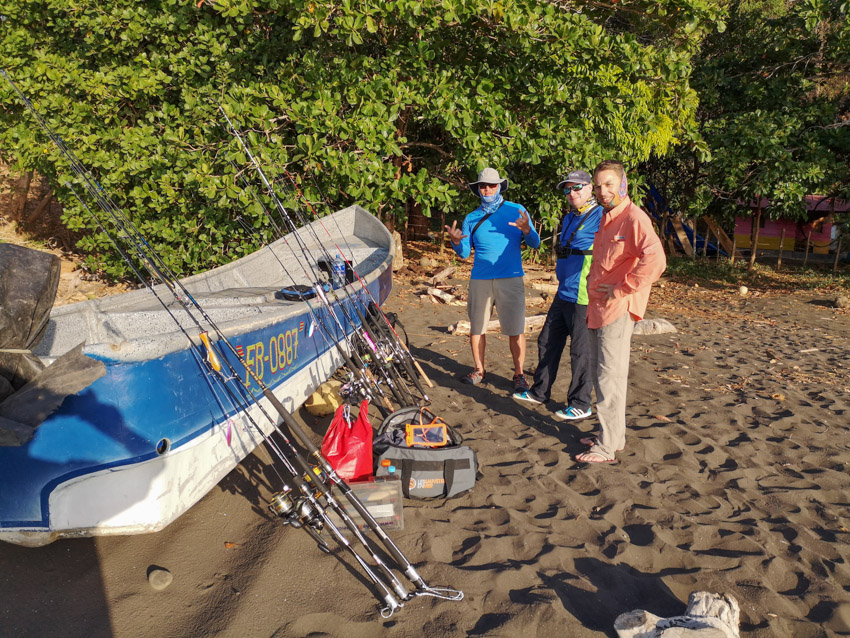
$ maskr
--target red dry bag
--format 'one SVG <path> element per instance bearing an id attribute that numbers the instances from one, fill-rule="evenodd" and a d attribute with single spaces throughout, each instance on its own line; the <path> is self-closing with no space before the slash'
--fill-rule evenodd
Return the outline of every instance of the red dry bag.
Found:
<path id="1" fill-rule="evenodd" d="M 373 462 L 372 451 L 373 429 L 368 417 L 368 400 L 361 402 L 358 418 L 352 422 L 349 414 L 350 408 L 346 404 L 338 407 L 322 443 L 322 454 L 341 477 L 348 481 L 366 480 L 373 475 Z"/>

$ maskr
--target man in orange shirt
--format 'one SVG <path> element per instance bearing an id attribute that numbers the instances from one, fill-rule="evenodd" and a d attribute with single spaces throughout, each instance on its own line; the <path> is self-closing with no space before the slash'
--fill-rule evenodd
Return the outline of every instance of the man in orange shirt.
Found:
<path id="1" fill-rule="evenodd" d="M 616 463 L 616 452 L 624 449 L 626 428 L 625 410 L 631 337 L 634 325 L 645 313 L 652 283 L 660 277 L 666 267 L 666 260 L 661 243 L 647 214 L 628 198 L 626 174 L 622 163 L 606 159 L 595 168 L 593 182 L 596 199 L 604 211 L 599 229 L 594 238 L 594 255 L 587 281 L 588 300 L 587 319 L 590 341 L 590 366 L 595 388 L 600 429 L 598 437 L 590 436 L 580 440 L 590 449 L 576 456 L 577 461 L 588 463 Z"/>

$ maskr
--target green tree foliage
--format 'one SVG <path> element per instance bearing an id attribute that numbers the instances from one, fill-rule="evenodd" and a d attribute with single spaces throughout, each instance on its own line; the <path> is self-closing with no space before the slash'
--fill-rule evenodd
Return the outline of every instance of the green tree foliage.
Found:
<path id="1" fill-rule="evenodd" d="M 752 201 L 759 196 L 770 198 L 772 206 L 765 210 L 771 217 L 804 217 L 803 196 L 814 193 L 850 198 L 850 11 L 850 3 L 834 0 L 734 0 L 728 3 L 728 29 L 708 36 L 696 58 L 692 82 L 699 95 L 699 135 L 666 158 L 651 162 L 653 178 L 663 187 L 674 208 L 692 216 L 709 211 L 721 216 L 740 210 L 739 201 Z"/>
<path id="2" fill-rule="evenodd" d="M 248 134 L 266 168 L 295 173 L 309 198 L 317 202 L 321 190 L 335 207 L 357 202 L 387 218 L 403 219 L 409 203 L 418 203 L 427 216 L 442 211 L 459 219 L 476 204 L 462 185 L 486 164 L 507 172 L 514 183 L 513 195 L 551 228 L 564 203 L 552 187 L 570 167 L 590 168 L 601 159 L 614 156 L 632 164 L 663 154 L 695 130 L 696 95 L 689 84 L 691 57 L 704 35 L 723 26 L 717 0 L 548 0 L 214 0 L 200 3 L 174 0 L 96 2 L 92 0 L 5 0 L 0 31 L 0 61 L 54 127 L 179 273 L 214 267 L 255 247 L 233 218 L 246 214 L 266 236 L 270 232 L 256 203 L 237 186 L 236 171 L 252 176 L 245 157 L 223 128 L 216 108 L 222 104 Z M 73 228 L 93 228 L 93 222 L 62 187 L 69 169 L 5 86 L 0 86 L 0 146 L 7 157 L 49 176 L 66 206 L 65 221 Z M 104 258 L 109 274 L 125 272 L 102 236 L 85 237 L 82 248 Z"/>

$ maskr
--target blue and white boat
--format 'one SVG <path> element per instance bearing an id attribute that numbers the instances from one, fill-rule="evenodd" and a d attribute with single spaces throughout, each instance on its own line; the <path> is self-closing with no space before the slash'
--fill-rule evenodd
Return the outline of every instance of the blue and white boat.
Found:
<path id="1" fill-rule="evenodd" d="M 104 363 L 106 374 L 75 395 L 67 397 L 23 445 L 0 447 L 0 541 L 39 547 L 60 538 L 155 532 L 165 527 L 204 496 L 263 440 L 246 417 L 246 410 L 267 434 L 273 427 L 255 405 L 226 394 L 199 359 L 199 351 L 176 325 L 175 316 L 194 340 L 199 331 L 184 309 L 162 285 L 156 288 L 169 307 L 170 315 L 147 289 L 55 308 L 44 337 L 33 351 L 47 365 L 84 341 L 83 354 Z M 317 237 L 332 256 L 340 246 L 375 299 L 382 304 L 392 289 L 393 240 L 384 225 L 364 209 L 353 206 L 313 223 L 315 234 L 305 227 L 265 248 L 225 266 L 183 280 L 184 285 L 259 376 L 291 412 L 295 409 L 343 363 L 327 333 L 317 326 L 316 313 L 324 313 L 325 324 L 333 323 L 319 299 L 288 301 L 275 294 L 283 287 L 316 281 L 300 245 L 320 256 Z M 234 366 L 269 413 L 277 415 L 232 354 Z M 342 339 L 342 329 L 335 328 L 335 340 Z M 353 331 L 351 323 L 343 323 L 343 330 Z M 362 288 L 358 281 L 348 291 Z"/>

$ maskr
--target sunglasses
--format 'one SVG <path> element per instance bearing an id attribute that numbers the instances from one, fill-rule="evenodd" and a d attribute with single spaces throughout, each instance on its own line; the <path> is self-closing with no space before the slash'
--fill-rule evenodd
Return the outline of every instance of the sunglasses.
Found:
<path id="1" fill-rule="evenodd" d="M 577 192 L 583 189 L 586 185 L 587 184 L 576 184 L 578 185 L 569 186 L 565 186 L 563 190 L 565 194 L 569 194 L 571 192 Z"/>

